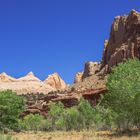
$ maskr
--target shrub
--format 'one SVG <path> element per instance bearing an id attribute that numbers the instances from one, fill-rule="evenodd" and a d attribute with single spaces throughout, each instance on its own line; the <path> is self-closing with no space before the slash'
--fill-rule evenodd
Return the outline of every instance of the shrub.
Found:
<path id="1" fill-rule="evenodd" d="M 81 99 L 78 107 L 80 114 L 81 118 L 81 122 L 83 126 L 81 127 L 85 128 L 89 129 L 89 128 L 93 127 L 93 126 L 95 122 L 94 123 L 95 119 L 95 110 L 90 104 L 88 101 L 82 98 Z"/>
<path id="2" fill-rule="evenodd" d="M 116 125 L 118 129 L 122 129 L 125 130 L 131 128 L 131 126 L 137 125 L 138 127 L 140 120 L 140 61 L 138 60 L 131 60 L 131 59 L 123 63 L 120 64 L 112 70 L 112 72 L 109 77 L 107 83 L 108 93 L 104 95 L 102 100 L 101 105 L 109 110 L 108 116 L 110 117 L 112 122 Z"/>
<path id="3" fill-rule="evenodd" d="M 48 128 L 46 128 L 50 130 L 63 129 L 64 125 L 63 127 L 64 124 L 65 126 L 63 117 L 64 113 L 64 106 L 61 102 L 57 103 L 52 103 L 52 101 L 49 105 L 49 109 L 47 121 Z"/>
<path id="4" fill-rule="evenodd" d="M 0 92 L 0 128 L 6 127 L 9 128 L 15 128 L 17 126 L 18 120 L 20 114 L 24 109 L 25 102 L 24 101 L 23 97 L 17 96 L 15 92 L 14 94 L 13 92 L 9 90 L 7 91 Z"/>
<path id="5" fill-rule="evenodd" d="M 44 127 L 44 123 L 46 123 L 43 116 L 42 116 L 38 114 L 35 115 L 31 114 L 26 116 L 22 119 L 24 120 L 19 120 L 19 124 L 24 130 L 28 130 L 33 131 L 43 130 L 45 126 Z"/>
<path id="6" fill-rule="evenodd" d="M 71 107 L 73 108 L 66 109 L 65 112 L 65 119 L 64 117 L 65 121 L 66 127 L 65 125 L 66 129 L 67 130 L 79 130 L 80 128 L 80 123 L 81 123 L 79 119 L 80 118 L 80 114 L 77 108 L 75 107 Z"/>
<path id="7" fill-rule="evenodd" d="M 76 106 L 69 108 L 64 108 L 64 106 L 63 104 L 59 102 L 60 103 L 50 103 L 49 108 L 51 110 L 49 110 L 47 119 L 46 124 L 46 129 L 50 131 L 59 130 L 81 130 L 85 129 L 94 128 L 101 120 L 100 114 L 96 109 L 92 107 L 88 101 L 82 98 L 80 101 L 78 106 Z"/>

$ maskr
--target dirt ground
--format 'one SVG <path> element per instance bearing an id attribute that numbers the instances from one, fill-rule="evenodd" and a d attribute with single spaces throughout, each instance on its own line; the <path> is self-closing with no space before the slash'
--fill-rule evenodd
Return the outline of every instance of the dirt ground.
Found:
<path id="1" fill-rule="evenodd" d="M 26 133 L 12 134 L 14 138 L 18 138 L 18 140 L 140 140 L 140 134 L 130 136 L 129 134 L 127 135 L 117 136 L 119 135 L 114 135 L 109 132 L 95 132 L 89 131 L 91 132 L 55 132 L 51 133 L 39 132 L 35 133 L 31 132 Z"/>

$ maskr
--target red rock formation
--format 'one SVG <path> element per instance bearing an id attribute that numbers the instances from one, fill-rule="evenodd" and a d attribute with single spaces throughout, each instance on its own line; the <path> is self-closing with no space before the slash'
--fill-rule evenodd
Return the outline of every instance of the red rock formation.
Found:
<path id="1" fill-rule="evenodd" d="M 140 13 L 134 10 L 132 10 L 128 16 L 117 16 L 114 21 L 112 25 L 111 30 L 109 41 L 106 41 L 105 46 L 102 62 L 101 68 L 103 69 L 104 73 L 108 73 L 111 69 L 112 67 L 125 60 L 129 58 L 136 58 L 140 59 Z"/>
<path id="2" fill-rule="evenodd" d="M 27 101 L 27 107 L 25 111 L 21 114 L 21 117 L 23 117 L 31 113 L 34 114 L 39 114 L 44 116 L 47 117 L 47 114 L 49 110 L 48 105 L 48 104 L 50 101 L 55 102 L 62 102 L 66 108 L 67 106 L 68 108 L 73 106 L 78 105 L 79 102 L 81 97 L 85 98 L 86 99 L 94 106 L 98 103 L 99 99 L 101 94 L 103 94 L 107 92 L 107 89 L 105 88 L 100 88 L 96 89 L 88 89 L 79 93 L 72 92 L 67 94 L 63 93 L 65 94 L 52 93 L 47 95 L 33 94 L 27 94 L 23 96 L 26 97 Z"/>
<path id="3" fill-rule="evenodd" d="M 60 101 L 67 107 L 71 107 L 78 104 L 79 101 L 81 97 L 85 98 L 86 99 L 94 106 L 96 105 L 99 100 L 101 94 L 103 94 L 107 92 L 107 89 L 105 88 L 101 88 L 97 89 L 88 89 L 80 93 L 70 93 L 66 95 L 60 96 L 51 100 L 54 102 L 58 102 Z"/>

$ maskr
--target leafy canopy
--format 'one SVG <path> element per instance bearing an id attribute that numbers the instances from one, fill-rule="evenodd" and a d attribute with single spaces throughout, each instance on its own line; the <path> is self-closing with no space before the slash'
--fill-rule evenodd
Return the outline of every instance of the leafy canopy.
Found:
<path id="1" fill-rule="evenodd" d="M 23 97 L 15 95 L 17 94 L 12 92 L 13 91 L 8 90 L 6 91 L 0 92 L 0 127 L 3 127 L 14 128 L 17 124 L 19 116 L 24 109 L 25 102 L 24 101 Z"/>
<path id="2" fill-rule="evenodd" d="M 133 59 L 129 59 L 129 60 L 120 64 L 112 70 L 112 72 L 108 78 L 107 86 L 108 90 L 108 93 L 104 95 L 103 99 L 101 103 L 104 107 L 110 109 L 110 114 L 112 117 L 116 125 L 117 123 L 118 128 L 128 129 L 132 124 L 140 122 L 140 61 L 136 59 L 132 60 Z"/>

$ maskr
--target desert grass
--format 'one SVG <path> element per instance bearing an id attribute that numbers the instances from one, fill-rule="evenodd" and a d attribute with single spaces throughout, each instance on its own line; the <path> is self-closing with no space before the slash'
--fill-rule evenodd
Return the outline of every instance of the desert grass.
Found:
<path id="1" fill-rule="evenodd" d="M 118 135 L 117 133 L 117 135 L 113 133 L 105 131 L 106 132 L 100 132 L 88 131 L 78 132 L 72 131 L 70 132 L 49 132 L 51 133 L 45 132 L 38 132 L 36 133 L 30 132 L 15 134 L 17 133 L 13 134 L 14 139 L 15 138 L 18 138 L 18 140 L 140 140 L 140 134 L 137 134 L 139 133 L 133 135 L 129 134 Z"/>
<path id="2" fill-rule="evenodd" d="M 18 138 L 16 138 L 10 135 L 6 135 L 0 134 L 0 140 L 18 140 Z"/>

